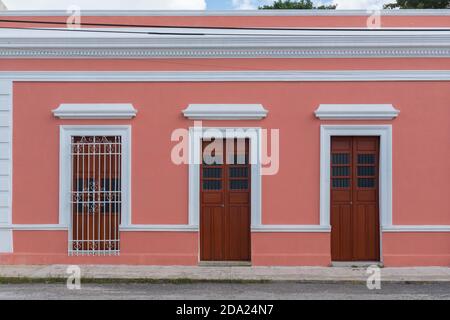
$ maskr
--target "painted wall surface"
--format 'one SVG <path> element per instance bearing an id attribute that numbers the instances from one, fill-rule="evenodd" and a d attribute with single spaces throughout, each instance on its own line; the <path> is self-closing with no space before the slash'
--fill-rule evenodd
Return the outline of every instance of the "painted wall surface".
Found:
<path id="1" fill-rule="evenodd" d="M 261 103 L 270 113 L 263 121 L 204 121 L 203 126 L 249 126 L 280 130 L 280 169 L 277 175 L 262 177 L 262 224 L 319 225 L 320 124 L 392 124 L 393 131 L 393 225 L 450 225 L 450 82 L 417 82 L 267 82 L 151 83 L 139 82 L 117 83 L 97 83 L 15 82 L 13 93 L 13 224 L 58 224 L 59 208 L 59 125 L 89 125 L 132 124 L 132 224 L 186 224 L 188 220 L 188 165 L 175 166 L 169 158 L 174 143 L 170 139 L 173 130 L 192 126 L 193 122 L 184 118 L 181 112 L 189 103 Z M 168 71 L 325 70 L 450 70 L 450 58 L 312 59 L 89 59 L 0 59 L 0 71 Z M 0 254 L 0 264 L 100 263 L 113 264 L 167 264 L 196 265 L 198 261 L 198 232 L 121 232 L 121 254 L 114 257 L 67 257 L 68 231 L 35 231 L 13 230 L 14 254 Z M 184 16 L 82 17 L 82 23 L 107 23 L 111 24 L 246 27 L 331 27 L 366 28 L 367 16 L 336 16 Z M 330 265 L 330 233 L 254 232 L 251 239 L 253 265 Z M 382 236 L 382 258 L 386 266 L 450 265 L 450 232 L 385 232 Z M 402 112 L 394 121 L 319 121 L 312 112 L 320 105 L 328 103 L 392 104 Z M 132 103 L 139 112 L 134 120 L 58 120 L 50 112 L 62 103 L 102 103 Z M 449 16 L 382 16 L 382 27 L 450 27 Z M 67 17 L 26 17 L 26 20 L 66 21 Z M 28 27 L 36 25 L 11 23 L 9 27 Z M 5 19 L 24 20 L 24 17 L 1 17 Z M 44 23 L 40 27 L 55 27 Z"/>
<path id="2" fill-rule="evenodd" d="M 368 14 L 357 16 L 338 16 L 336 11 L 336 15 L 326 16 L 271 16 L 267 17 L 263 16 L 204 16 L 200 15 L 196 16 L 96 16 L 87 16 L 82 14 L 81 24 L 112 24 L 150 26 L 183 26 L 202 27 L 206 26 L 227 27 L 282 27 L 331 28 L 329 27 L 363 28 L 367 27 Z M 416 15 L 412 16 L 382 16 L 381 22 L 381 26 L 385 28 L 390 27 L 417 27 L 446 27 L 450 26 L 450 22 L 447 16 L 423 16 Z M 41 21 L 58 22 L 66 23 L 67 16 L 57 17 L 59 16 L 40 16 L 18 17 L 2 15 L 2 19 L 13 20 Z M 16 27 L 26 27 L 35 26 L 35 24 L 17 23 L 10 23 L 8 25 Z M 41 24 L 40 27 L 55 27 L 55 24 Z"/>
<path id="3" fill-rule="evenodd" d="M 261 103 L 270 113 L 263 121 L 204 121 L 204 126 L 252 126 L 280 129 L 280 169 L 278 175 L 262 177 L 262 224 L 319 224 L 319 176 L 320 124 L 393 124 L 393 223 L 400 225 L 450 225 L 450 162 L 450 150 L 448 140 L 450 133 L 450 82 L 364 82 L 331 83 L 324 82 L 250 83 L 43 83 L 22 82 L 14 84 L 13 181 L 13 224 L 58 224 L 59 162 L 59 125 L 78 124 L 132 124 L 132 224 L 186 224 L 188 217 L 188 167 L 174 165 L 169 158 L 174 143 L 170 141 L 172 130 L 179 128 L 187 128 L 194 123 L 184 118 L 181 112 L 189 103 Z M 14 254 L 3 257 L 0 263 L 97 263 L 196 264 L 198 260 L 198 232 L 121 232 L 121 257 L 67 257 L 67 233 L 63 231 L 14 231 Z M 330 244 L 329 233 L 252 233 L 252 260 L 255 265 L 328 265 L 330 261 Z M 450 233 L 385 233 L 383 237 L 383 254 L 386 265 L 431 264 L 444 265 L 450 262 Z M 319 121 L 313 113 L 320 103 L 391 103 L 402 112 L 395 121 Z M 139 114 L 134 120 L 58 120 L 50 112 L 61 103 L 133 103 Z"/>

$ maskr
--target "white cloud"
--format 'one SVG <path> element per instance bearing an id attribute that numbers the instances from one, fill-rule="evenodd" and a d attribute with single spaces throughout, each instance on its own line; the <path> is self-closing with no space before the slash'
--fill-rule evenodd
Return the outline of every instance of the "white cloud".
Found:
<path id="1" fill-rule="evenodd" d="M 356 9 L 367 10 L 371 10 L 382 9 L 384 4 L 391 3 L 395 2 L 395 0 L 332 0 L 333 4 L 337 4 L 338 5 L 337 9 L 345 10 Z"/>
<path id="2" fill-rule="evenodd" d="M 259 6 L 271 4 L 276 0 L 232 0 L 232 5 L 233 9 L 240 10 L 253 10 L 258 9 Z"/>
<path id="3" fill-rule="evenodd" d="M 79 6 L 83 10 L 167 10 L 202 10 L 206 9 L 206 0 L 2 0 L 10 10 L 65 10 L 72 5 Z"/>

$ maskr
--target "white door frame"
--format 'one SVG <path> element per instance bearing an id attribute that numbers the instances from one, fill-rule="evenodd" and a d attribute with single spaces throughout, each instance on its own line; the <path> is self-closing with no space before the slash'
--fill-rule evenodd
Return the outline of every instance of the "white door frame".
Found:
<path id="1" fill-rule="evenodd" d="M 380 260 L 383 261 L 382 248 L 382 232 L 383 228 L 392 226 L 392 125 L 321 125 L 320 170 L 320 224 L 330 226 L 330 166 L 331 136 L 378 136 L 380 139 L 379 179 L 379 199 L 380 237 Z"/>
<path id="2" fill-rule="evenodd" d="M 200 184 L 201 142 L 202 138 L 209 138 L 217 136 L 228 139 L 237 138 L 250 138 L 251 158 L 251 227 L 257 226 L 261 226 L 261 168 L 260 164 L 261 140 L 261 128 L 253 127 L 190 127 L 189 130 L 189 225 L 198 227 L 200 218 Z"/>

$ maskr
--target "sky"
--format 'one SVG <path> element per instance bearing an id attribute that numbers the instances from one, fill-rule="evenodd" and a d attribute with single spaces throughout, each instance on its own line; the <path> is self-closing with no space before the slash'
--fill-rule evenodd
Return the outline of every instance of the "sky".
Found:
<path id="1" fill-rule="evenodd" d="M 275 0 L 0 0 L 11 10 L 65 10 L 74 5 L 79 7 L 83 10 L 103 10 L 107 9 L 112 10 L 246 10 L 257 9 L 259 5 L 270 4 Z M 383 4 L 395 2 L 394 0 L 313 0 L 317 5 L 324 4 L 337 4 L 339 9 L 378 9 L 382 8 Z"/>

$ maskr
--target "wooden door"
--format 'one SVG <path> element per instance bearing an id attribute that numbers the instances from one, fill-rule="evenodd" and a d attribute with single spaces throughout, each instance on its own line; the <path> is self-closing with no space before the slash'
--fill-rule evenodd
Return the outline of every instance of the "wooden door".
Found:
<path id="1" fill-rule="evenodd" d="M 250 204 L 251 194 L 250 185 L 251 167 L 249 161 L 249 139 L 221 139 L 214 141 L 202 141 L 203 160 L 200 170 L 200 200 L 201 204 L 200 221 L 200 261 L 250 261 Z"/>
<path id="2" fill-rule="evenodd" d="M 379 196 L 379 137 L 331 137 L 331 166 L 330 170 L 331 176 L 331 224 L 332 228 L 331 237 L 331 255 L 333 261 L 380 261 L 379 214 L 378 200 Z"/>

